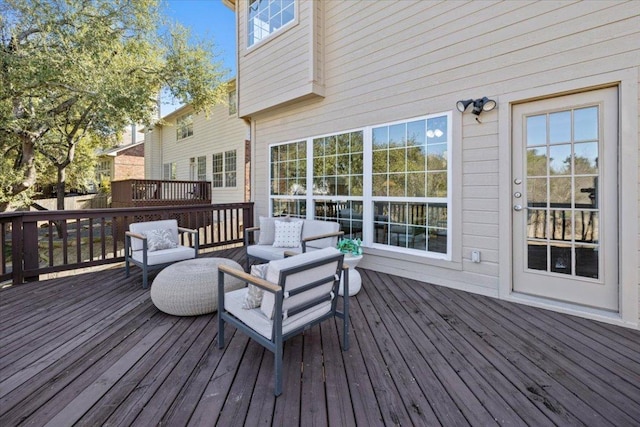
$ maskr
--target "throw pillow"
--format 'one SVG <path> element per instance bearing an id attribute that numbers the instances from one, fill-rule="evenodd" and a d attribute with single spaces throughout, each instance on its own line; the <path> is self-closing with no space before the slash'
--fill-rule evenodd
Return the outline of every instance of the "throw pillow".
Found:
<path id="1" fill-rule="evenodd" d="M 263 245 L 272 245 L 274 241 L 275 235 L 275 218 L 269 217 L 264 217 L 260 216 L 259 219 L 259 224 L 260 230 L 258 240 L 258 244 Z"/>
<path id="2" fill-rule="evenodd" d="M 143 233 L 147 238 L 147 247 L 149 252 L 151 252 L 166 249 L 175 248 L 178 246 L 171 231 L 167 229 L 153 229 L 155 230 L 150 230 Z"/>
<path id="3" fill-rule="evenodd" d="M 260 307 L 263 298 L 264 290 L 252 284 L 248 284 L 248 290 L 243 302 L 242 308 L 248 310 Z M 251 265 L 251 275 L 265 280 L 268 264 L 261 264 L 259 265 Z"/>
<path id="4" fill-rule="evenodd" d="M 275 236 L 273 244 L 273 247 L 292 248 L 299 247 L 301 242 L 301 236 L 303 221 L 292 221 L 288 222 L 275 220 Z"/>

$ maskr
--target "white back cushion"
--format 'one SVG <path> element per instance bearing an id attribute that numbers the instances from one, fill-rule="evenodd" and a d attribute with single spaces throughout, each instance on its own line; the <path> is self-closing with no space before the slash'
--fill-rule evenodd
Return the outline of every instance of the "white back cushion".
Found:
<path id="1" fill-rule="evenodd" d="M 144 234 L 150 230 L 166 229 L 170 231 L 174 241 L 179 243 L 178 229 L 177 220 L 173 219 L 168 220 L 163 220 L 143 222 L 133 223 L 129 225 L 129 231 L 139 234 Z M 141 239 L 132 238 L 131 241 L 132 248 L 134 251 L 142 249 L 143 245 Z"/>
<path id="2" fill-rule="evenodd" d="M 337 262 L 332 262 L 287 276 L 286 282 L 284 283 L 285 299 L 283 303 L 283 312 L 286 312 L 289 308 L 314 299 L 322 295 L 330 293 L 333 285 L 334 276 L 337 269 Z M 330 257 L 340 253 L 336 248 L 332 247 L 305 253 L 280 260 L 270 261 L 266 276 L 267 281 L 278 284 L 280 279 L 280 275 L 282 271 L 298 266 Z M 272 319 L 274 314 L 275 300 L 275 294 L 265 291 L 260 308 L 267 318 Z M 324 277 L 329 277 L 326 283 L 317 286 L 310 290 L 288 298 L 285 293 Z"/>

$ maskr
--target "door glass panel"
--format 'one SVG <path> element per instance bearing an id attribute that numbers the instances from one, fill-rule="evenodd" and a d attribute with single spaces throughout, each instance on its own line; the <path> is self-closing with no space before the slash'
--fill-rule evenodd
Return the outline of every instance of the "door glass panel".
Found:
<path id="1" fill-rule="evenodd" d="M 575 268 L 576 269 L 575 274 L 578 276 L 587 277 L 597 279 L 599 275 L 598 269 L 599 263 L 599 251 L 597 250 L 597 246 L 589 245 L 576 245 L 575 252 L 576 265 Z"/>
<path id="2" fill-rule="evenodd" d="M 532 178 L 528 179 L 527 184 L 527 207 L 547 207 L 547 177 L 544 178 Z"/>
<path id="3" fill-rule="evenodd" d="M 572 223 L 572 215 L 570 210 L 549 210 L 549 233 L 551 239 L 561 241 L 571 241 L 573 236 Z"/>
<path id="4" fill-rule="evenodd" d="M 564 275 L 574 275 L 591 278 L 598 278 L 599 271 L 598 186 L 600 170 L 598 164 L 600 142 L 598 138 L 598 106 L 527 116 L 526 184 L 527 220 L 526 228 L 527 250 L 527 265 L 529 269 Z"/>
<path id="5" fill-rule="evenodd" d="M 572 258 L 571 249 L 571 245 L 555 244 L 550 246 L 551 263 L 550 267 L 550 271 L 557 273 L 566 274 L 572 274 L 572 266 L 571 262 Z"/>
<path id="6" fill-rule="evenodd" d="M 553 144 L 569 142 L 571 141 L 571 111 L 564 111 L 560 112 L 549 114 L 549 143 Z"/>
<path id="7" fill-rule="evenodd" d="M 597 207 L 597 177 L 575 177 L 575 208 L 586 208 Z"/>
<path id="8" fill-rule="evenodd" d="M 574 212 L 575 238 L 576 242 L 585 243 L 597 243 L 599 239 L 599 216 L 597 211 L 589 210 L 577 210 Z"/>
<path id="9" fill-rule="evenodd" d="M 546 145 L 545 147 L 533 148 L 529 148 L 527 151 L 527 176 L 547 176 L 547 164 Z"/>
<path id="10" fill-rule="evenodd" d="M 550 175 L 566 175 L 571 173 L 571 144 L 561 144 L 563 145 L 551 146 L 549 149 L 549 171 Z"/>
<path id="11" fill-rule="evenodd" d="M 547 122 L 546 115 L 540 115 L 534 116 L 527 117 L 526 121 L 527 137 L 527 146 L 543 145 L 547 143 L 547 133 L 546 128 Z"/>
<path id="12" fill-rule="evenodd" d="M 598 142 L 589 142 L 587 143 L 576 143 L 574 147 L 574 166 L 575 174 L 598 174 Z"/>
<path id="13" fill-rule="evenodd" d="M 549 197 L 550 207 L 558 208 L 559 207 L 570 208 L 572 200 L 571 181 L 571 177 L 561 177 L 559 178 L 550 178 L 549 181 L 550 192 Z"/>
<path id="14" fill-rule="evenodd" d="M 598 107 L 594 106 L 594 107 L 583 108 L 574 110 L 574 126 L 575 132 L 574 140 L 578 141 L 591 140 L 598 140 Z"/>
<path id="15" fill-rule="evenodd" d="M 547 239 L 547 222 L 546 224 L 547 211 L 543 209 L 529 209 L 527 212 L 528 219 L 527 224 L 527 237 L 530 239 Z"/>
<path id="16" fill-rule="evenodd" d="M 546 271 L 548 270 L 547 263 L 547 246 L 544 242 L 534 241 L 528 241 L 527 250 L 528 261 L 527 266 L 529 269 Z"/>

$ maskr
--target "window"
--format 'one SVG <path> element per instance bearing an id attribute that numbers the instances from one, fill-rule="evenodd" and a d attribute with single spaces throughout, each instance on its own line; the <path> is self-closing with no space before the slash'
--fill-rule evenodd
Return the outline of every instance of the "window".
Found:
<path id="1" fill-rule="evenodd" d="M 381 235 L 377 233 L 374 237 L 374 242 L 387 245 L 443 253 L 447 253 L 447 213 L 449 132 L 447 115 L 372 128 L 372 197 L 375 228 L 387 230 Z"/>
<path id="2" fill-rule="evenodd" d="M 225 152 L 225 187 L 235 187 L 237 182 L 236 175 L 236 150 L 233 150 Z"/>
<path id="3" fill-rule="evenodd" d="M 236 92 L 235 90 L 228 93 L 228 99 L 229 115 L 235 115 L 237 112 L 237 97 Z"/>
<path id="4" fill-rule="evenodd" d="M 177 140 L 183 139 L 193 135 L 193 114 L 187 114 L 182 116 L 178 117 L 177 122 Z"/>
<path id="5" fill-rule="evenodd" d="M 196 181 L 206 181 L 206 156 L 201 156 L 196 158 L 192 157 L 190 160 L 190 179 Z"/>
<path id="6" fill-rule="evenodd" d="M 237 183 L 236 161 L 237 157 L 236 150 L 231 150 L 224 153 L 219 153 L 213 154 L 212 186 L 215 188 L 232 187 L 236 187 Z"/>
<path id="7" fill-rule="evenodd" d="M 295 0 L 249 0 L 248 17 L 248 35 L 247 46 L 250 47 L 274 33 L 294 20 L 295 16 Z"/>
<path id="8" fill-rule="evenodd" d="M 177 171 L 176 164 L 177 163 L 173 162 L 171 163 L 167 163 L 163 164 L 163 180 L 176 180 L 177 178 Z"/>
<path id="9" fill-rule="evenodd" d="M 288 214 L 293 216 L 306 217 L 306 188 L 307 162 L 306 141 L 300 141 L 280 145 L 272 146 L 270 150 L 271 173 L 270 182 L 270 191 L 273 214 L 278 216 Z"/>
<path id="10" fill-rule="evenodd" d="M 449 158 L 451 139 L 450 112 L 388 124 L 370 127 L 360 130 L 271 146 L 270 153 L 271 211 L 273 215 L 288 215 L 339 221 L 346 236 L 363 238 L 366 245 L 381 246 L 417 253 L 427 253 L 438 258 L 450 255 L 448 214 L 450 205 L 449 183 L 450 179 Z M 307 206 L 312 210 L 312 215 L 307 215 Z M 308 184 L 312 186 L 311 191 L 307 191 Z"/>

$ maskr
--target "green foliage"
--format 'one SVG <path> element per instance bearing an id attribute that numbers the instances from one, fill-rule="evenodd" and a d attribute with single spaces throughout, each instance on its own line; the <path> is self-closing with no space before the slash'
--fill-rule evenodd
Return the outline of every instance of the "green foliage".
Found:
<path id="1" fill-rule="evenodd" d="M 359 255 L 363 254 L 361 245 L 362 241 L 359 239 L 351 239 L 345 238 L 338 241 L 337 245 L 337 249 L 341 252 L 345 254 Z"/>
<path id="2" fill-rule="evenodd" d="M 158 93 L 165 87 L 179 101 L 192 104 L 196 112 L 204 111 L 225 100 L 225 73 L 215 61 L 212 44 L 188 44 L 189 32 L 176 26 L 165 35 L 157 35 L 163 19 L 159 13 L 157 0 L 3 0 L 0 5 L 0 138 L 11 142 L 16 149 L 9 151 L 13 161 L 12 174 L 3 165 L 2 182 L 11 182 L 9 187 L 3 187 L 2 197 L 10 199 L 33 185 L 36 179 L 36 155 L 40 154 L 59 168 L 65 168 L 77 160 L 79 143 L 90 135 L 105 137 L 120 131 L 127 123 L 152 123 L 156 110 Z"/>

